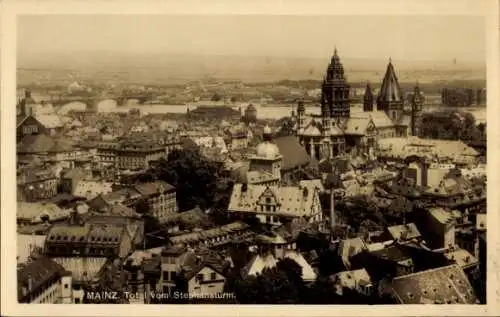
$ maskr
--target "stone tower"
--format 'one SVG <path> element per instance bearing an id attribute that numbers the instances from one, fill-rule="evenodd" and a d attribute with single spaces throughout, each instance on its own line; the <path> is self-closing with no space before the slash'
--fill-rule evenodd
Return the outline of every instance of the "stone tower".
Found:
<path id="1" fill-rule="evenodd" d="M 372 112 L 373 110 L 374 98 L 372 89 L 370 83 L 368 82 L 365 89 L 365 92 L 363 100 L 363 111 L 366 112 Z"/>
<path id="2" fill-rule="evenodd" d="M 322 116 L 327 116 L 327 115 L 336 121 L 339 119 L 346 119 L 350 116 L 349 93 L 350 87 L 346 81 L 344 73 L 344 69 L 336 50 L 336 48 L 332 57 L 325 76 L 322 87 L 322 97 L 321 102 Z"/>
<path id="3" fill-rule="evenodd" d="M 411 132 L 412 136 L 418 136 L 418 124 L 420 116 L 421 115 L 423 106 L 425 99 L 423 95 L 420 90 L 419 83 L 417 82 L 414 88 L 414 89 L 411 102 Z"/>

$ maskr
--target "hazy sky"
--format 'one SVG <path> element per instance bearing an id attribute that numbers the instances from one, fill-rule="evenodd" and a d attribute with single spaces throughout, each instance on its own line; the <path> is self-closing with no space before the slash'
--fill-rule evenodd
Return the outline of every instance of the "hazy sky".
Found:
<path id="1" fill-rule="evenodd" d="M 42 15 L 20 17 L 18 25 L 18 53 L 25 55 L 49 53 L 69 53 L 79 51 L 122 51 L 128 53 L 145 53 L 149 52 L 275 56 L 317 57 L 322 58 L 331 54 L 336 45 L 341 55 L 347 58 L 362 58 L 385 59 L 390 57 L 401 60 L 435 60 L 446 61 L 455 58 L 464 61 L 485 62 L 485 19 L 480 16 L 346 16 L 193 16 L 157 15 L 153 16 L 107 15 Z"/>

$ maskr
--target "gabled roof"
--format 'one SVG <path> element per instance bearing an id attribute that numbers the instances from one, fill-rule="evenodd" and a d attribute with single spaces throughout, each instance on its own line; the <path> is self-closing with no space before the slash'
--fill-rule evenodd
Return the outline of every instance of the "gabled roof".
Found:
<path id="1" fill-rule="evenodd" d="M 458 265 L 454 264 L 449 266 L 441 267 L 407 275 L 394 278 L 391 285 L 391 289 L 401 303 L 406 304 L 476 304 L 478 301 L 475 293 L 467 277 L 463 271 Z"/>
<path id="2" fill-rule="evenodd" d="M 168 191 L 175 189 L 173 186 L 163 181 L 156 180 L 156 181 L 144 183 L 141 183 L 134 186 L 134 189 L 142 195 L 142 196 L 147 197 L 157 194 L 161 192 Z"/>
<path id="3" fill-rule="evenodd" d="M 364 135 L 370 123 L 371 122 L 372 122 L 371 118 L 357 118 L 353 117 L 348 120 L 347 121 L 346 127 L 344 131 L 346 134 L 355 135 Z"/>
<path id="4" fill-rule="evenodd" d="M 26 294 L 27 294 L 36 290 L 45 283 L 52 279 L 59 277 L 67 273 L 66 272 L 65 269 L 60 265 L 50 259 L 46 257 L 40 257 L 24 266 L 17 271 L 18 293 L 18 299 L 22 299 L 25 294 L 23 294 L 23 289 L 26 290 Z M 28 288 L 31 286 L 31 289 Z"/>
<path id="5" fill-rule="evenodd" d="M 412 239 L 421 237 L 421 235 L 418 229 L 414 223 L 409 223 L 411 224 L 403 225 L 399 225 L 388 227 L 387 229 L 391 236 L 392 236 L 393 240 L 403 239 L 404 240 L 410 240 Z"/>
<path id="6" fill-rule="evenodd" d="M 390 60 L 387 66 L 386 72 L 384 77 L 382 83 L 377 99 L 378 102 L 385 102 L 389 103 L 396 102 L 403 102 L 403 95 L 393 66 Z"/>
<path id="7" fill-rule="evenodd" d="M 276 259 L 271 253 L 269 253 L 263 256 L 258 254 L 253 257 L 247 265 L 243 268 L 242 275 L 244 276 L 257 275 L 262 273 L 266 269 L 271 269 L 276 267 L 278 261 Z"/>
<path id="8" fill-rule="evenodd" d="M 63 125 L 59 116 L 54 114 L 43 114 L 41 115 L 37 115 L 35 118 L 46 128 L 50 128 L 48 129 L 54 128 L 58 128 L 63 127 Z"/>
<path id="9" fill-rule="evenodd" d="M 270 187 L 262 185 L 245 185 L 247 189 L 243 189 L 242 184 L 234 184 L 228 210 L 232 212 L 260 212 L 259 205 L 258 206 L 262 194 L 270 190 L 276 198 L 278 205 L 276 209 L 273 213 L 277 215 L 302 216 L 312 216 L 313 206 L 317 197 L 317 191 L 310 190 L 306 187 L 302 188 L 298 187 Z"/>
<path id="10" fill-rule="evenodd" d="M 343 271 L 336 274 L 330 277 L 336 283 L 344 288 L 355 289 L 357 285 L 363 284 L 366 286 L 372 284 L 370 276 L 364 267 L 363 269 L 354 270 L 348 271 Z"/>
<path id="11" fill-rule="evenodd" d="M 350 258 L 363 251 L 367 249 L 365 242 L 359 237 L 355 238 L 347 239 L 341 241 L 338 251 L 341 258 L 346 268 L 350 268 Z"/>

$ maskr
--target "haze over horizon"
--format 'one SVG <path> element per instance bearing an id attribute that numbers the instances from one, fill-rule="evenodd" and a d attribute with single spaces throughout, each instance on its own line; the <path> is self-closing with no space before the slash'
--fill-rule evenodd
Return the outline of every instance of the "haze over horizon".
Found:
<path id="1" fill-rule="evenodd" d="M 454 59 L 465 62 L 484 63 L 486 50 L 484 16 L 395 16 L 262 16 L 197 16 L 157 15 L 153 16 L 135 15 L 42 15 L 37 16 L 20 16 L 18 24 L 18 56 L 22 62 L 42 56 L 68 56 L 89 53 L 95 55 L 121 52 L 124 56 L 157 55 L 194 55 L 251 56 L 317 59 L 331 55 L 335 46 L 343 58 L 352 59 L 394 60 L 413 61 L 450 61 Z"/>
<path id="2" fill-rule="evenodd" d="M 421 82 L 442 77 L 485 79 L 486 54 L 485 23 L 483 16 L 433 16 L 429 15 L 411 16 L 300 16 L 262 15 L 248 16 L 108 15 L 33 15 L 18 17 L 18 69 L 30 71 L 47 70 L 41 74 L 35 75 L 24 72 L 20 75 L 20 82 L 26 83 L 56 79 L 50 74 L 57 70 L 75 71 L 79 74 L 62 77 L 92 80 L 96 78 L 116 78 L 146 82 L 178 82 L 202 78 L 237 79 L 249 82 L 271 81 L 285 79 L 320 79 L 336 47 L 350 80 L 380 80 L 389 59 L 392 58 L 401 80 L 414 82 L 416 75 Z M 108 74 L 122 74 L 117 77 Z"/>

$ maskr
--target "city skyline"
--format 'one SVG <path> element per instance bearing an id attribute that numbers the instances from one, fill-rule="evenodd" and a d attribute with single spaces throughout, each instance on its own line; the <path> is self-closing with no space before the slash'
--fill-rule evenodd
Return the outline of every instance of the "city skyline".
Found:
<path id="1" fill-rule="evenodd" d="M 226 16 L 108 15 L 45 15 L 41 16 L 20 16 L 18 23 L 18 55 L 20 59 L 29 61 L 32 57 L 68 56 L 91 52 L 97 55 L 116 51 L 124 55 L 173 54 L 254 56 L 310 58 L 314 59 L 332 55 L 335 46 L 341 55 L 353 59 L 388 59 L 410 61 L 450 61 L 454 59 L 465 62 L 485 63 L 486 57 L 485 21 L 483 16 L 408 15 L 404 16 L 317 16 L 251 15 L 236 16 Z M 467 46 L 462 42 L 467 37 Z"/>

